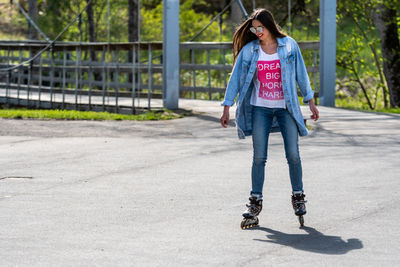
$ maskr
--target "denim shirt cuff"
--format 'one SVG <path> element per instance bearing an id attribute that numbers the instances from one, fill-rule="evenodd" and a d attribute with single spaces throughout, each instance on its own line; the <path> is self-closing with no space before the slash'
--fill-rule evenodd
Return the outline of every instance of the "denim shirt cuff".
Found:
<path id="1" fill-rule="evenodd" d="M 304 95 L 303 102 L 304 104 L 308 104 L 311 99 L 313 99 L 314 95 L 314 93 L 315 92 L 311 91 L 305 96 Z"/>
<path id="2" fill-rule="evenodd" d="M 221 106 L 233 106 L 234 105 L 234 101 L 228 100 L 224 100 L 221 104 Z"/>

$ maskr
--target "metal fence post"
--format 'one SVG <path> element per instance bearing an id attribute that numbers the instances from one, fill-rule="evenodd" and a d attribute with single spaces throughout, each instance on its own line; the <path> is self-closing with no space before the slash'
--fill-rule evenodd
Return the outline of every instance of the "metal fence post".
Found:
<path id="1" fill-rule="evenodd" d="M 321 105 L 335 107 L 335 82 L 336 60 L 336 0 L 320 0 L 320 70 L 320 91 L 319 96 Z"/>
<path id="2" fill-rule="evenodd" d="M 50 52 L 51 63 L 50 80 L 50 104 L 51 108 L 53 108 L 54 88 L 54 77 L 55 73 L 54 68 L 54 52 L 52 47 L 49 52 Z"/>
<path id="3" fill-rule="evenodd" d="M 116 62 L 116 67 L 114 72 L 115 94 L 115 112 L 118 113 L 119 111 L 119 106 L 118 108 L 119 102 L 118 103 L 119 93 L 119 48 L 120 50 L 119 45 L 114 52 L 113 50 L 113 54 L 115 58 Z"/>
<path id="4" fill-rule="evenodd" d="M 193 87 L 194 99 L 198 98 L 197 97 L 196 82 L 196 71 L 197 70 L 193 69 Z M 191 62 L 194 66 L 195 64 L 195 54 L 194 49 L 191 49 Z"/>
<path id="5" fill-rule="evenodd" d="M 38 99 L 37 108 L 40 108 L 41 104 L 41 98 L 42 82 L 42 72 L 43 58 L 43 54 L 40 55 L 39 64 L 39 74 L 38 95 Z"/>
<path id="6" fill-rule="evenodd" d="M 102 55 L 103 68 L 102 73 L 102 110 L 105 111 L 105 99 L 106 81 L 107 77 L 106 76 L 107 72 L 106 71 L 106 64 L 105 59 L 106 61 L 106 55 L 105 57 L 106 50 L 105 46 L 103 46 Z"/>
<path id="7" fill-rule="evenodd" d="M 228 87 L 227 86 L 227 78 L 226 71 L 224 68 L 223 72 L 224 76 L 224 88 Z M 226 63 L 226 51 L 225 49 L 221 49 L 223 50 L 223 64 L 225 67 Z"/>
<path id="8" fill-rule="evenodd" d="M 27 93 L 27 107 L 29 107 L 30 101 L 30 93 L 31 89 L 32 69 L 33 64 L 32 60 L 29 64 L 28 69 L 28 76 Z"/>
<path id="9" fill-rule="evenodd" d="M 135 45 L 132 45 L 132 114 L 134 114 L 136 113 L 135 108 L 135 102 L 136 84 L 136 77 L 135 79 L 136 73 L 136 49 Z"/>
<path id="10" fill-rule="evenodd" d="M 140 100 L 142 91 L 142 87 L 141 70 L 141 43 L 139 43 L 138 48 L 138 56 L 137 60 L 138 64 L 137 66 L 138 80 L 137 79 L 138 85 L 138 99 L 137 97 L 138 102 L 137 104 L 139 108 L 140 106 Z"/>
<path id="11" fill-rule="evenodd" d="M 211 72 L 209 67 L 208 70 L 208 88 L 209 100 L 212 100 L 211 85 Z M 209 49 L 205 50 L 207 51 L 207 65 L 210 65 L 210 51 Z"/>
<path id="12" fill-rule="evenodd" d="M 27 107 L 29 107 L 30 99 L 31 84 L 32 72 L 33 62 L 31 61 L 28 66 L 28 77 L 27 81 L 28 79 L 27 90 Z M 30 57 L 32 53 L 31 48 L 30 46 L 29 48 L 29 55 Z"/>
<path id="13" fill-rule="evenodd" d="M 23 66 L 19 66 L 21 67 L 17 68 L 18 74 L 18 79 L 17 96 L 17 104 L 19 107 L 20 103 L 20 93 L 21 81 L 22 77 L 21 70 L 21 68 L 23 73 Z M 22 63 L 22 52 L 20 47 L 19 50 L 19 63 Z"/>
<path id="14" fill-rule="evenodd" d="M 164 107 L 171 109 L 177 109 L 179 100 L 180 71 L 179 70 L 179 0 L 163 0 L 163 75 L 163 99 Z"/>
<path id="15" fill-rule="evenodd" d="M 9 97 L 10 91 L 9 93 L 10 84 L 10 80 L 12 73 L 12 72 L 10 69 L 7 73 L 7 78 L 6 95 L 6 106 L 8 109 L 9 105 Z M 7 56 L 7 66 L 10 66 L 10 47 L 8 47 Z"/>
<path id="16" fill-rule="evenodd" d="M 79 74 L 78 67 L 79 69 L 80 51 L 80 47 L 77 46 L 75 52 L 76 50 L 75 67 L 75 90 L 74 94 L 75 98 L 75 109 L 78 110 L 78 97 L 79 79 Z"/>
<path id="17" fill-rule="evenodd" d="M 317 74 L 314 70 L 313 74 L 314 82 L 314 92 L 318 92 L 319 95 L 319 92 L 317 82 Z M 317 53 L 318 53 L 316 49 L 314 49 L 314 58 L 313 67 L 316 67 L 317 65 Z M 318 98 L 315 93 L 314 99 L 316 106 L 318 103 Z"/>
<path id="18" fill-rule="evenodd" d="M 90 47 L 89 50 L 89 57 L 90 59 L 88 75 L 89 77 L 89 85 L 88 102 L 88 109 L 91 110 L 92 110 L 92 104 L 91 106 L 92 100 L 92 92 L 93 84 L 92 86 L 93 80 L 93 73 L 92 66 L 93 62 L 92 59 L 92 47 Z"/>
<path id="19" fill-rule="evenodd" d="M 7 71 L 7 79 L 6 94 L 6 106 L 8 109 L 9 105 L 9 95 L 10 79 L 11 71 Z"/>
<path id="20" fill-rule="evenodd" d="M 65 46 L 64 45 L 63 52 L 63 63 L 62 80 L 62 109 L 65 109 L 65 96 L 66 78 L 66 60 L 67 54 Z"/>
<path id="21" fill-rule="evenodd" d="M 151 43 L 149 43 L 148 46 L 148 109 L 150 112 L 151 108 L 151 102 L 152 84 L 152 50 Z"/>

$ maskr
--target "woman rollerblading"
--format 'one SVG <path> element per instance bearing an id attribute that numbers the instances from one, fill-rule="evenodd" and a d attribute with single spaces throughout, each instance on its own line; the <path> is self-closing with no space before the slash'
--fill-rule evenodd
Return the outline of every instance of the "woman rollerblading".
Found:
<path id="1" fill-rule="evenodd" d="M 267 156 L 269 133 L 281 131 L 288 165 L 293 197 L 292 204 L 296 215 L 299 216 L 300 224 L 304 225 L 305 204 L 302 179 L 302 165 L 299 152 L 298 137 L 308 135 L 297 95 L 297 84 L 303 97 L 303 102 L 308 105 L 312 113 L 311 118 L 316 121 L 319 117 L 319 112 L 313 101 L 314 92 L 312 91 L 307 72 L 300 49 L 296 41 L 282 32 L 269 11 L 265 9 L 256 9 L 253 14 L 236 29 L 233 39 L 234 66 L 227 87 L 223 103 L 224 109 L 220 120 L 222 126 L 226 128 L 229 122 L 229 108 L 234 105 L 235 99 L 237 104 L 236 115 L 236 125 L 239 139 L 243 139 L 247 136 L 252 136 L 253 146 L 253 161 L 251 171 L 251 181 L 250 202 L 247 206 L 247 211 L 243 213 L 242 230 L 258 225 L 258 216 L 261 210 L 261 205 Z"/>

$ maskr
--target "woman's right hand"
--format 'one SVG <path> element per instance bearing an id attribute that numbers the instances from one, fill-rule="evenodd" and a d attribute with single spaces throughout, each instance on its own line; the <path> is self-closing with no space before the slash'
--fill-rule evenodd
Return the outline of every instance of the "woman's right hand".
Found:
<path id="1" fill-rule="evenodd" d="M 229 123 L 229 109 L 230 107 L 228 106 L 224 106 L 224 108 L 222 116 L 221 116 L 220 120 L 222 127 L 227 128 L 227 127 Z"/>

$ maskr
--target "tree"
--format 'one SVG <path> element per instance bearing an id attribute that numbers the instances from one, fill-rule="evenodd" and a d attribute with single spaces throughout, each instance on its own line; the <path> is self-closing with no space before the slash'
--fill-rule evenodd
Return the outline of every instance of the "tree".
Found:
<path id="1" fill-rule="evenodd" d="M 96 32 L 94 19 L 93 4 L 94 6 L 93 0 L 91 3 L 90 0 L 86 0 L 86 1 L 88 4 L 86 11 L 88 19 L 89 40 L 89 42 L 96 42 Z"/>
<path id="2" fill-rule="evenodd" d="M 374 9 L 373 0 L 369 0 L 364 2 L 356 2 L 349 0 L 343 0 L 338 3 L 338 28 L 343 30 L 338 31 L 337 56 L 337 65 L 346 71 L 345 77 L 350 74 L 346 83 L 350 88 L 357 88 L 354 84 L 358 85 L 361 89 L 370 110 L 376 109 L 379 91 L 381 90 L 383 97 L 384 107 L 388 107 L 386 82 L 384 76 L 382 66 L 382 54 L 379 48 L 380 44 L 379 37 L 374 26 L 371 15 Z"/>
<path id="3" fill-rule="evenodd" d="M 36 23 L 37 23 L 38 13 L 38 5 L 37 0 L 29 0 L 28 5 L 28 14 L 32 20 Z M 36 40 L 38 37 L 38 33 L 36 29 L 29 23 L 28 24 L 28 38 L 31 40 Z"/>
<path id="4" fill-rule="evenodd" d="M 135 42 L 139 41 L 139 14 L 138 10 L 139 6 L 138 0 L 128 0 L 128 41 L 131 42 Z M 133 51 L 129 51 L 128 57 L 128 62 L 132 62 L 133 58 Z M 137 62 L 139 61 L 138 53 L 139 53 L 136 49 L 135 53 L 135 57 Z M 127 78 L 130 83 L 133 79 L 132 75 L 128 74 Z M 137 72 L 135 75 L 135 80 L 138 81 L 139 76 Z"/>
<path id="5" fill-rule="evenodd" d="M 86 1 L 88 4 L 86 11 L 88 19 L 88 24 L 89 38 L 89 42 L 96 42 L 96 32 L 94 18 L 93 5 L 94 5 L 93 1 L 89 3 L 90 0 L 86 0 Z M 96 61 L 96 53 L 94 50 L 90 50 L 90 56 L 92 61 Z M 100 76 L 99 75 L 95 75 L 95 80 L 98 80 Z"/>
<path id="6" fill-rule="evenodd" d="M 128 22 L 128 41 L 130 42 L 134 42 L 139 40 L 138 21 L 138 15 L 139 17 L 138 10 L 138 1 L 140 0 L 128 0 L 128 17 L 129 15 Z"/>
<path id="7" fill-rule="evenodd" d="M 398 1 L 394 0 L 382 1 L 376 1 L 375 7 L 372 12 L 372 17 L 378 31 L 381 40 L 381 44 L 383 60 L 383 69 L 390 95 L 390 103 L 391 107 L 400 107 L 400 44 L 397 23 L 397 13 L 395 8 Z"/>

